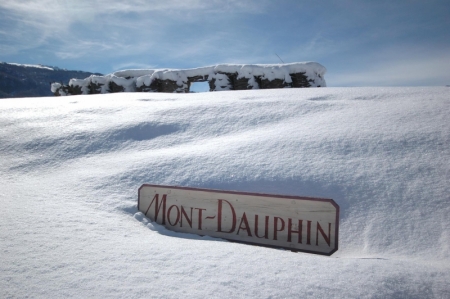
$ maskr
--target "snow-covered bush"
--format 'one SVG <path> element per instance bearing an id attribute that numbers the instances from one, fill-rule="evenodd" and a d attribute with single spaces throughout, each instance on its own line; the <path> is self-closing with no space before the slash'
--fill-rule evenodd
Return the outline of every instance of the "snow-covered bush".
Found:
<path id="1" fill-rule="evenodd" d="M 88 94 L 122 92 L 165 92 L 188 93 L 192 82 L 208 81 L 212 91 L 258 89 L 318 87 L 326 87 L 324 76 L 326 68 L 315 62 L 302 62 L 298 63 L 265 65 L 220 64 L 212 66 L 190 69 L 167 69 L 145 70 L 125 70 L 102 76 L 91 76 L 85 79 L 72 79 L 67 86 L 56 83 L 52 84 L 52 92 L 56 95 Z"/>

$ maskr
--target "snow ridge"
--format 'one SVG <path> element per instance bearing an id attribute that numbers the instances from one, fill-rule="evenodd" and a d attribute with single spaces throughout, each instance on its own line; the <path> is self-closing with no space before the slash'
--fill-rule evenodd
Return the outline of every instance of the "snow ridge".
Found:
<path id="1" fill-rule="evenodd" d="M 55 70 L 54 68 L 39 64 L 37 65 L 26 64 L 12 63 L 5 63 L 8 64 L 18 66 L 24 67 L 39 68 L 43 69 L 52 70 L 52 71 Z"/>

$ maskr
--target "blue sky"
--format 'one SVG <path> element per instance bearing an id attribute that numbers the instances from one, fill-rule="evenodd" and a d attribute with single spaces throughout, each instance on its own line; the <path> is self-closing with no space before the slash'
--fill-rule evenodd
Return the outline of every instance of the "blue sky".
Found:
<path id="1" fill-rule="evenodd" d="M 41 64 L 76 70 L 107 73 L 123 69 L 140 68 L 192 68 L 221 63 L 262 64 L 281 63 L 276 54 L 285 62 L 317 61 L 329 70 L 325 76 L 328 86 L 407 86 L 446 85 L 450 83 L 450 2 L 433 0 L 365 1 L 340 0 L 334 1 L 276 1 L 174 0 L 154 1 L 136 0 L 122 1 L 110 0 L 88 1 L 39 0 L 33 1 L 1 0 L 0 5 L 0 61 L 30 64 Z"/>

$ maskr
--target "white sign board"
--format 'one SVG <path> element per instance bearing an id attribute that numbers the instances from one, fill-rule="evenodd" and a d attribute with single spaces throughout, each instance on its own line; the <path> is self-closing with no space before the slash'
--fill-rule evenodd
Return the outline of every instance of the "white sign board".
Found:
<path id="1" fill-rule="evenodd" d="M 205 235 L 240 242 L 275 247 L 285 248 L 291 250 L 326 255 L 330 255 L 337 251 L 338 245 L 339 206 L 331 199 L 327 199 L 263 194 L 213 190 L 193 188 L 144 184 L 139 188 L 138 209 L 153 221 L 173 231 Z"/>

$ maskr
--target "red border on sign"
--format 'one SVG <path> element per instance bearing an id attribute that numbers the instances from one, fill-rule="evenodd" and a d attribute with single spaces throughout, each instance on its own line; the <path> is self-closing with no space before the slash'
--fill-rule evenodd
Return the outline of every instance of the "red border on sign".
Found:
<path id="1" fill-rule="evenodd" d="M 304 250 L 294 250 L 291 248 L 280 246 L 274 246 L 256 243 L 241 241 L 232 240 L 224 238 L 219 238 L 233 242 L 254 245 L 266 247 L 277 248 L 283 248 L 295 252 L 302 252 L 323 255 L 330 256 L 338 250 L 339 224 L 339 220 L 340 208 L 337 204 L 333 199 L 321 198 L 310 197 L 296 196 L 282 195 L 250 192 L 232 191 L 212 189 L 208 189 L 188 187 L 176 186 L 163 185 L 147 184 L 143 184 L 138 190 L 138 203 L 137 207 L 139 211 L 140 197 L 140 190 L 144 187 L 150 187 L 167 188 L 184 190 L 197 191 L 228 194 L 244 195 L 265 197 L 278 198 L 290 199 L 299 200 L 318 201 L 327 202 L 331 203 L 336 209 L 335 228 L 335 247 L 330 253 L 326 253 Z"/>

